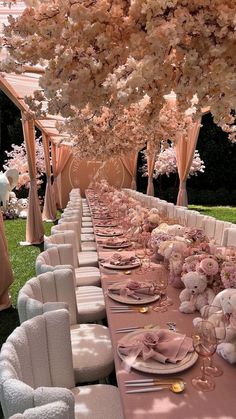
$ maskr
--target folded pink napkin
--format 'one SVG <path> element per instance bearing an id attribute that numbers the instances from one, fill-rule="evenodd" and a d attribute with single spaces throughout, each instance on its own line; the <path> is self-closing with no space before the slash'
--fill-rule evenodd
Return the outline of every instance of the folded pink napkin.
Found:
<path id="1" fill-rule="evenodd" d="M 130 367 L 137 357 L 141 357 L 145 361 L 149 359 L 152 359 L 162 363 L 170 362 L 171 363 L 175 363 L 184 359 L 186 355 L 194 350 L 192 339 L 185 335 L 164 329 L 160 329 L 154 331 L 144 332 L 134 336 L 133 339 L 127 342 L 118 344 L 118 352 L 123 355 L 127 356 L 126 362 Z"/>
<path id="2" fill-rule="evenodd" d="M 147 282 L 143 282 L 131 280 L 128 281 L 128 282 L 124 284 L 120 284 L 119 286 L 115 285 L 117 287 L 111 286 L 108 288 L 110 292 L 123 296 L 128 296 L 137 300 L 140 300 L 145 297 L 159 294 L 159 292 L 157 288 L 155 283 L 151 281 Z"/>
<path id="3" fill-rule="evenodd" d="M 137 263 L 138 261 L 136 257 L 135 256 L 127 257 L 122 256 L 121 254 L 115 253 L 110 260 L 110 264 L 118 266 L 123 266 Z"/>
<path id="4" fill-rule="evenodd" d="M 111 239 L 107 239 L 104 243 L 104 244 L 109 245 L 114 245 L 118 247 L 124 244 L 128 243 L 128 240 L 122 240 L 118 238 L 109 238 Z"/>
<path id="5" fill-rule="evenodd" d="M 121 233 L 119 232 L 121 231 L 110 228 L 103 229 L 97 228 L 96 228 L 96 234 L 103 234 L 105 235 L 109 234 L 113 235 L 114 233 L 114 235 L 118 233 Z"/>

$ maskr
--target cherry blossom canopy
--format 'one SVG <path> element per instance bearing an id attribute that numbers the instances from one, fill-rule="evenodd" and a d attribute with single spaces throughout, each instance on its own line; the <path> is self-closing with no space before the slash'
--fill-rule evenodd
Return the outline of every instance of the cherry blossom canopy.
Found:
<path id="1" fill-rule="evenodd" d="M 33 116 L 32 110 L 28 106 L 25 101 L 25 96 L 33 96 L 34 91 L 42 89 L 39 86 L 39 78 L 44 72 L 44 68 L 38 65 L 36 66 L 24 66 L 24 74 L 7 73 L 1 72 L 0 75 L 0 88 L 15 104 L 22 112 L 28 114 L 28 116 Z M 33 118 L 37 127 L 53 142 L 57 144 L 58 143 L 68 144 L 66 140 L 70 138 L 70 135 L 65 133 L 59 133 L 56 127 L 56 123 L 59 121 L 63 122 L 64 118 L 58 116 L 46 114 L 48 115 L 42 119 Z M 14 17 L 20 16 L 26 7 L 25 3 L 18 0 L 16 4 L 12 4 L 10 9 L 2 4 L 0 2 L 0 34 L 2 34 L 4 24 L 5 25 L 9 23 L 7 18 L 10 14 Z M 6 49 L 2 49 L 0 56 L 0 59 L 5 59 L 7 55 Z M 46 109 L 47 105 L 46 102 L 42 105 L 43 109 Z"/>

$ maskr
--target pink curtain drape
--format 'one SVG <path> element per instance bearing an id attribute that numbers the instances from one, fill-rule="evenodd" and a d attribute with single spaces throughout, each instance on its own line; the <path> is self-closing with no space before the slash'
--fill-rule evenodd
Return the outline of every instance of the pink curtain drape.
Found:
<path id="1" fill-rule="evenodd" d="M 154 150 L 147 142 L 147 164 L 148 178 L 148 182 L 146 194 L 150 196 L 154 196 L 154 190 L 153 177 L 155 162 L 157 153 L 160 151 L 156 149 Z"/>
<path id="2" fill-rule="evenodd" d="M 5 234 L 2 215 L 1 210 L 0 212 L 0 267 L 1 265 L 0 274 L 0 311 L 1 311 L 11 306 L 11 301 L 10 296 L 8 290 L 14 279 L 13 278 L 13 274 L 9 259 L 7 242 Z"/>
<path id="3" fill-rule="evenodd" d="M 31 119 L 27 119 L 22 112 L 22 123 L 25 143 L 26 145 L 27 156 L 30 181 L 29 200 L 28 213 L 26 227 L 26 241 L 31 244 L 38 244 L 43 242 L 44 238 L 44 231 L 42 218 L 38 196 L 37 192 L 36 173 L 36 163 L 35 140 L 35 130 L 34 121 Z"/>
<path id="4" fill-rule="evenodd" d="M 44 151 L 45 165 L 47 181 L 45 195 L 44 202 L 43 215 L 42 213 L 43 220 L 46 220 L 55 221 L 56 219 L 57 210 L 55 201 L 55 197 L 53 189 L 51 182 L 51 175 L 50 154 L 50 146 L 48 137 L 44 134 L 42 135 Z"/>
<path id="5" fill-rule="evenodd" d="M 53 185 L 54 187 L 54 191 L 56 204 L 58 208 L 62 208 L 62 197 L 58 189 L 58 179 L 66 165 L 70 157 L 72 152 L 71 147 L 63 145 L 58 147 L 54 144 L 52 144 L 52 162 L 54 181 Z"/>
<path id="6" fill-rule="evenodd" d="M 197 142 L 201 124 L 201 120 L 199 120 L 193 124 L 193 125 L 189 130 L 188 137 L 187 139 L 182 136 L 179 138 L 177 143 L 175 147 L 176 153 L 177 165 L 179 177 L 179 189 L 177 201 L 177 205 L 184 206 L 188 207 L 188 201 L 186 187 L 186 183 L 189 172 L 193 159 L 194 154 L 196 147 Z"/>
<path id="7" fill-rule="evenodd" d="M 131 177 L 131 189 L 136 190 L 137 187 L 136 182 L 137 165 L 138 153 L 139 152 L 135 151 L 134 152 L 124 155 L 121 156 L 121 160 L 124 166 L 128 172 Z"/>

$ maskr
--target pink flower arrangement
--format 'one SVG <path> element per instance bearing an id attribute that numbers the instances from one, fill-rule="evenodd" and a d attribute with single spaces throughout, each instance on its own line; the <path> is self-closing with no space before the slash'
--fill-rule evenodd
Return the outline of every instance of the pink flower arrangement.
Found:
<path id="1" fill-rule="evenodd" d="M 220 276 L 223 284 L 225 288 L 236 288 L 236 267 L 235 263 L 231 261 L 228 261 L 223 263 Z"/>
<path id="2" fill-rule="evenodd" d="M 211 257 L 206 257 L 200 262 L 198 271 L 199 270 L 200 272 L 200 270 L 206 275 L 212 276 L 217 274 L 219 271 L 219 266 L 217 261 Z"/>

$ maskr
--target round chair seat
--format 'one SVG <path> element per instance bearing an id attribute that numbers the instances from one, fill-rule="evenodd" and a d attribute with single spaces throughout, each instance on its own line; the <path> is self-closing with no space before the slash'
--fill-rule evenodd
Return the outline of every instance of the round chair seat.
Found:
<path id="1" fill-rule="evenodd" d="M 81 227 L 81 233 L 93 233 L 94 231 L 93 227 Z"/>
<path id="2" fill-rule="evenodd" d="M 85 252 L 79 252 L 77 253 L 78 257 L 78 261 L 79 267 L 87 267 L 85 266 L 92 267 L 98 267 L 98 256 L 97 252 L 91 251 Z"/>
<path id="3" fill-rule="evenodd" d="M 99 268 L 93 267 L 78 267 L 80 268 L 75 268 L 76 284 L 76 286 L 89 286 L 93 285 L 96 286 L 100 286 L 101 281 L 100 272 Z"/>
<path id="4" fill-rule="evenodd" d="M 80 239 L 81 237 L 81 242 L 88 242 L 95 241 L 95 235 L 91 233 L 82 233 Z"/>
<path id="5" fill-rule="evenodd" d="M 82 242 L 81 244 L 81 248 L 82 252 L 87 251 L 97 251 L 97 247 L 96 242 Z"/>
<path id="6" fill-rule="evenodd" d="M 70 390 L 73 392 L 75 399 L 75 419 L 124 419 L 118 388 L 110 385 L 105 385 L 99 384 L 97 385 L 87 385 L 74 388 Z"/>
<path id="7" fill-rule="evenodd" d="M 77 383 L 92 382 L 107 377 L 112 372 L 114 367 L 113 358 L 112 346 L 110 338 L 109 330 L 107 327 L 95 324 L 83 324 L 71 326 L 71 338 L 72 346 L 73 366 L 75 374 L 75 382 Z"/>
<path id="8" fill-rule="evenodd" d="M 106 317 L 105 303 L 102 289 L 98 287 L 94 286 L 82 286 L 75 289 L 78 312 L 78 319 L 79 323 L 84 323 L 100 321 Z"/>

